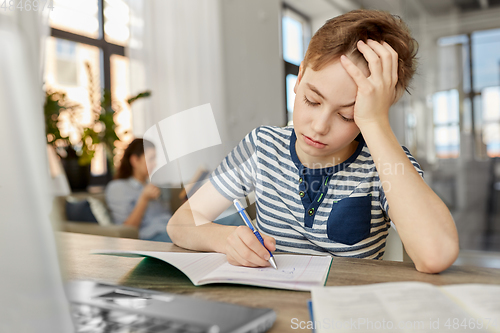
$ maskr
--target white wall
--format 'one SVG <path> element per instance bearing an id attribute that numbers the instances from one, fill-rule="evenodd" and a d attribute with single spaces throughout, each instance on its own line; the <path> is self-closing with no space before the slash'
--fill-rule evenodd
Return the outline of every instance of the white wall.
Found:
<path id="1" fill-rule="evenodd" d="M 222 7 L 221 19 L 225 89 L 225 106 L 228 137 L 233 147 L 249 132 L 254 128 L 261 125 L 271 125 L 282 126 L 286 124 L 284 85 L 284 65 L 281 52 L 281 0 L 222 0 Z"/>

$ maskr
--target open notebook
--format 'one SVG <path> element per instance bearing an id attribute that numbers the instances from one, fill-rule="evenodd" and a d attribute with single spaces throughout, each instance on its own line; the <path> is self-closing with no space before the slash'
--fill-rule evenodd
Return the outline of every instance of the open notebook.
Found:
<path id="1" fill-rule="evenodd" d="M 316 288 L 312 288 L 312 319 L 308 328 L 314 329 L 316 333 L 337 332 L 371 332 L 375 331 L 386 332 L 479 332 L 500 332 L 500 285 L 468 284 L 461 284 L 437 286 L 421 282 L 390 282 L 356 286 L 343 286 Z M 292 328 L 300 324 L 292 322 Z"/>
<path id="2" fill-rule="evenodd" d="M 188 253 L 141 251 L 121 251 L 99 250 L 91 252 L 94 254 L 111 255 L 127 257 L 147 257 L 159 259 L 175 267 L 181 271 L 197 286 L 214 283 L 227 283 L 251 285 L 281 289 L 300 290 L 309 290 L 313 287 L 323 286 L 327 279 L 332 258 L 327 256 L 290 255 L 280 254 L 274 255 L 279 270 L 270 267 L 260 268 L 254 268 L 235 266 L 228 263 L 225 255 L 218 253 Z"/>

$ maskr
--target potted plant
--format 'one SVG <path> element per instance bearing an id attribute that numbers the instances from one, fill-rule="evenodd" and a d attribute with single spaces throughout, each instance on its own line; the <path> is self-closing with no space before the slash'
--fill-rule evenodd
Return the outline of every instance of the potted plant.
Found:
<path id="1" fill-rule="evenodd" d="M 116 151 L 116 147 L 115 143 L 120 140 L 116 132 L 117 126 L 115 122 L 115 116 L 121 109 L 121 105 L 111 99 L 111 94 L 109 90 L 103 89 L 101 94 L 98 93 L 99 87 L 97 83 L 93 81 L 94 76 L 90 64 L 86 63 L 89 81 L 88 88 L 92 114 L 92 123 L 83 131 L 82 144 L 83 142 L 81 163 L 90 163 L 95 153 L 95 149 L 96 145 L 102 143 L 106 152 L 108 172 L 110 175 L 114 173 L 114 165 L 113 161 Z M 152 93 L 148 90 L 128 98 L 126 102 L 130 105 L 139 99 L 149 97 Z"/>
<path id="2" fill-rule="evenodd" d="M 46 134 L 47 144 L 52 146 L 61 159 L 62 164 L 64 169 L 70 186 L 73 191 L 78 190 L 82 190 L 86 188 L 88 184 L 90 175 L 90 164 L 80 163 L 78 153 L 68 136 L 63 136 L 60 131 L 61 117 L 63 113 L 69 118 L 72 125 L 77 133 L 83 133 L 84 129 L 76 119 L 77 114 L 81 109 L 81 105 L 68 100 L 65 92 L 48 89 L 45 95 L 44 113 Z"/>
<path id="3" fill-rule="evenodd" d="M 64 168 L 72 191 L 85 190 L 89 184 L 90 176 L 90 164 L 95 154 L 96 145 L 103 143 L 106 152 L 109 180 L 114 171 L 113 159 L 116 152 L 116 141 L 121 141 L 116 132 L 115 117 L 120 108 L 118 103 L 113 103 L 109 90 L 103 89 L 101 94 L 98 93 L 97 85 L 94 81 L 90 64 L 86 64 L 89 80 L 89 96 L 91 103 L 92 119 L 90 123 L 83 125 L 77 120 L 77 116 L 82 109 L 81 105 L 69 101 L 65 92 L 47 89 L 44 108 L 47 143 L 53 146 L 61 159 Z M 68 136 L 63 136 L 60 130 L 62 113 L 70 119 L 71 124 L 80 138 L 79 142 L 72 142 Z M 145 91 L 127 99 L 127 103 L 130 105 L 137 100 L 151 95 L 151 91 Z"/>

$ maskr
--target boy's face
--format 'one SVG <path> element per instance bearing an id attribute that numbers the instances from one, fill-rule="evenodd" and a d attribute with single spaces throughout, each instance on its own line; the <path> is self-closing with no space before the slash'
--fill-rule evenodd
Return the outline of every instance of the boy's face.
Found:
<path id="1" fill-rule="evenodd" d="M 296 151 L 302 163 L 309 167 L 320 168 L 338 164 L 344 161 L 355 151 L 358 143 L 354 140 L 360 132 L 354 121 L 354 105 L 358 87 L 337 59 L 318 71 L 314 71 L 309 66 L 306 71 L 301 64 L 298 78 L 294 90 L 296 94 L 293 115 L 294 128 L 297 138 Z M 369 75 L 367 67 L 362 61 L 355 62 L 365 75 Z"/>

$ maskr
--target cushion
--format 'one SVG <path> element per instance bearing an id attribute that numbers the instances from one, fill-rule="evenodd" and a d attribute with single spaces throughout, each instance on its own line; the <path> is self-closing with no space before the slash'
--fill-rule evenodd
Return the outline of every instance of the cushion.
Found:
<path id="1" fill-rule="evenodd" d="M 98 222 L 93 213 L 90 206 L 89 202 L 86 200 L 79 200 L 73 197 L 67 197 L 65 206 L 66 210 L 66 216 L 67 220 L 71 221 L 84 222 L 89 222 L 98 223 Z"/>
<path id="2" fill-rule="evenodd" d="M 90 205 L 90 208 L 93 214 L 98 222 L 101 226 L 108 226 L 113 225 L 113 223 L 108 210 L 104 203 L 100 200 L 92 197 L 88 197 L 87 200 Z"/>
<path id="3" fill-rule="evenodd" d="M 101 200 L 94 198 L 90 196 L 85 199 L 78 199 L 69 195 L 66 199 L 66 216 L 67 220 L 71 221 L 84 222 L 92 222 L 97 223 L 102 226 L 108 226 L 113 225 L 112 221 L 107 208 Z"/>

